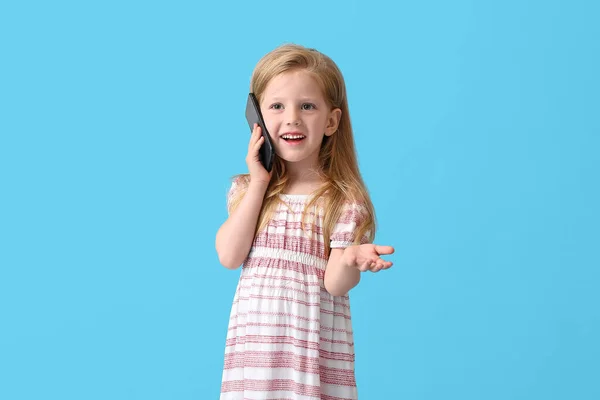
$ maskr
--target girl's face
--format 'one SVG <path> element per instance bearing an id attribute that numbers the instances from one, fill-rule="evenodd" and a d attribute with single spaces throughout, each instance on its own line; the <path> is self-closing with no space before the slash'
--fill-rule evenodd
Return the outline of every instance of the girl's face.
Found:
<path id="1" fill-rule="evenodd" d="M 324 136 L 331 136 L 337 129 L 341 115 L 341 109 L 330 110 L 316 80 L 308 73 L 302 69 L 281 74 L 273 78 L 268 84 L 262 96 L 261 103 L 261 111 L 275 148 L 276 154 L 290 166 L 301 168 L 312 168 L 317 165 L 320 147 Z"/>

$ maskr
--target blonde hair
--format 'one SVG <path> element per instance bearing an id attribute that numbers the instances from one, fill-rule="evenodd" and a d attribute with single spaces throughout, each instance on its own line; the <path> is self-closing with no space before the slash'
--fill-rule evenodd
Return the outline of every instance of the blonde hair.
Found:
<path id="1" fill-rule="evenodd" d="M 341 71 L 329 57 L 313 49 L 294 44 L 285 44 L 273 50 L 260 59 L 253 72 L 249 90 L 255 94 L 259 102 L 270 80 L 283 73 L 298 70 L 307 71 L 317 81 L 323 92 L 324 97 L 330 109 L 338 108 L 342 111 L 337 131 L 332 136 L 324 136 L 318 159 L 318 172 L 324 184 L 312 194 L 312 198 L 306 206 L 303 218 L 303 226 L 307 210 L 314 206 L 321 199 L 325 199 L 325 210 L 323 224 L 323 234 L 325 241 L 325 255 L 328 256 L 330 250 L 329 243 L 332 232 L 343 211 L 345 203 L 355 202 L 361 205 L 364 212 L 364 218 L 360 218 L 356 227 L 354 244 L 358 244 L 365 234 L 371 243 L 375 234 L 375 212 L 367 189 L 360 174 L 349 113 L 345 84 Z M 275 156 L 273 167 L 273 175 L 267 189 L 257 224 L 257 232 L 265 228 L 281 199 L 279 195 L 285 193 L 289 180 L 283 160 Z M 230 213 L 236 208 L 245 193 L 243 189 L 238 191 L 231 200 Z M 249 181 L 249 174 L 240 174 L 232 178 L 235 180 L 242 177 L 241 182 L 247 185 Z"/>

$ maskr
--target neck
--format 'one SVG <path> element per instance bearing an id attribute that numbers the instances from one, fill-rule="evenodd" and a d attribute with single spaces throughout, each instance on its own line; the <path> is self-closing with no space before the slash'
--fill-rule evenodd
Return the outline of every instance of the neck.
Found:
<path id="1" fill-rule="evenodd" d="M 318 186 L 321 182 L 321 177 L 318 171 L 318 166 L 300 162 L 296 163 L 290 162 L 285 162 L 290 185 L 295 186 L 316 185 Z"/>

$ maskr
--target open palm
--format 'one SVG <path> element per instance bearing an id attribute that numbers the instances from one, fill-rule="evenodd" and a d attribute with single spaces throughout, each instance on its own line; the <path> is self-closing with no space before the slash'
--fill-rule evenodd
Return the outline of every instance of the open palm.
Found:
<path id="1" fill-rule="evenodd" d="M 393 264 L 392 262 L 383 260 L 380 256 L 394 253 L 394 248 L 391 246 L 384 246 L 372 244 L 364 244 L 362 245 L 350 246 L 346 248 L 343 255 L 345 264 L 354 266 L 363 272 L 368 271 L 377 272 L 381 270 L 390 268 Z"/>

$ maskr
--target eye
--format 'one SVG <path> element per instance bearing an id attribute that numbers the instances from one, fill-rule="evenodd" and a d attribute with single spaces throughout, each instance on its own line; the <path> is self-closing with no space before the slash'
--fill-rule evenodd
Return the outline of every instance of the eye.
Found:
<path id="1" fill-rule="evenodd" d="M 280 103 L 276 103 L 272 104 L 269 108 L 277 110 L 279 110 L 283 109 L 283 105 Z"/>
<path id="2" fill-rule="evenodd" d="M 301 108 L 303 109 L 301 110 L 311 110 L 316 109 L 316 106 L 314 104 L 310 103 L 303 103 Z"/>

